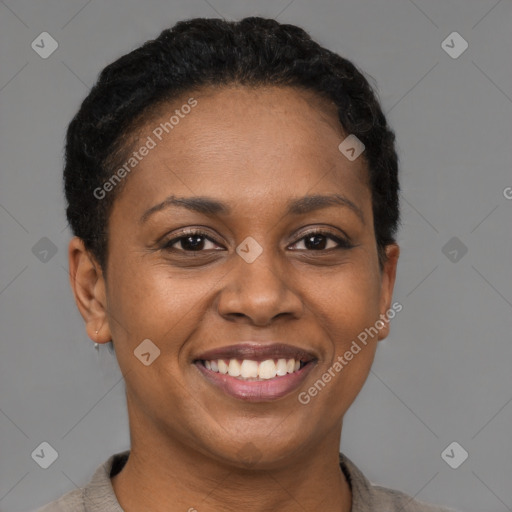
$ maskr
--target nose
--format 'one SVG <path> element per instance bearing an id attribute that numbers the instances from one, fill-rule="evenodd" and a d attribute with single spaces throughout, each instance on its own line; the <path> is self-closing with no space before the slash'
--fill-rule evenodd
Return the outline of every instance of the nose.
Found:
<path id="1" fill-rule="evenodd" d="M 288 317 L 292 319 L 297 319 L 303 314 L 304 305 L 300 297 L 292 287 L 290 280 L 280 265 L 273 261 L 269 251 L 264 251 L 253 263 L 248 263 L 237 255 L 235 257 L 234 267 L 226 277 L 226 284 L 218 296 L 217 308 L 220 315 L 230 321 L 245 322 L 260 326 L 267 326 L 278 317 Z"/>

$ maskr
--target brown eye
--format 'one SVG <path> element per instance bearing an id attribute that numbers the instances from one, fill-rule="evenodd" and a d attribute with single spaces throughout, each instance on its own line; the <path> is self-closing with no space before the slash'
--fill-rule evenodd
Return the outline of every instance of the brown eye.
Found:
<path id="1" fill-rule="evenodd" d="M 186 237 L 182 237 L 179 241 L 181 244 L 181 248 L 188 251 L 189 250 L 193 251 L 205 249 L 204 248 L 206 240 L 203 236 L 199 235 L 190 235 Z"/>
<path id="2" fill-rule="evenodd" d="M 207 237 L 205 233 L 200 231 L 192 231 L 177 237 L 176 237 L 166 242 L 163 248 L 167 250 L 176 250 L 184 252 L 199 252 L 210 249 L 215 249 L 217 246 L 214 241 Z"/>
<path id="3" fill-rule="evenodd" d="M 303 241 L 305 250 L 318 251 L 340 248 L 349 248 L 353 246 L 348 241 L 338 237 L 328 232 L 322 231 L 314 231 L 307 234 L 294 244 L 295 245 Z"/>

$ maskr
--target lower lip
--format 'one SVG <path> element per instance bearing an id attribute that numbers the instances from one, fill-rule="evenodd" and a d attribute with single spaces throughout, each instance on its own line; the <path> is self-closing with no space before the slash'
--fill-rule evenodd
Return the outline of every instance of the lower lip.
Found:
<path id="1" fill-rule="evenodd" d="M 289 394 L 298 389 L 315 364 L 311 361 L 302 368 L 295 372 L 281 376 L 266 380 L 258 381 L 244 381 L 226 374 L 218 373 L 208 369 L 200 362 L 196 362 L 195 365 L 206 378 L 210 382 L 232 397 L 242 400 L 254 402 L 260 402 L 276 400 Z"/>

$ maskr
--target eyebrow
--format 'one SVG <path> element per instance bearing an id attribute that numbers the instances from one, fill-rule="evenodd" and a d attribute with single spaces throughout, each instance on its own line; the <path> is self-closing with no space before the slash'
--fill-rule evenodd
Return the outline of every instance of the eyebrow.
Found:
<path id="1" fill-rule="evenodd" d="M 159 203 L 153 206 L 144 212 L 139 221 L 142 225 L 155 213 L 174 206 L 183 208 L 206 215 L 227 215 L 231 212 L 231 208 L 225 204 L 214 199 L 205 196 L 187 197 L 178 197 L 171 195 Z M 335 206 L 347 207 L 357 215 L 363 224 L 365 224 L 365 219 L 361 208 L 347 198 L 339 194 L 334 194 L 330 195 L 310 195 L 288 201 L 287 206 L 286 215 L 299 215 L 325 208 Z"/>

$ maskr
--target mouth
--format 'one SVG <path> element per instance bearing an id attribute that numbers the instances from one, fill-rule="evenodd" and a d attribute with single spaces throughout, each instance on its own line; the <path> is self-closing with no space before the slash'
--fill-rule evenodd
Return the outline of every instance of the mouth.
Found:
<path id="1" fill-rule="evenodd" d="M 256 343 L 246 343 L 209 351 L 195 358 L 193 362 L 207 381 L 225 393 L 233 397 L 248 401 L 271 401 L 287 395 L 299 387 L 309 372 L 314 366 L 317 360 L 314 354 L 297 347 L 281 344 L 263 345 Z"/>

